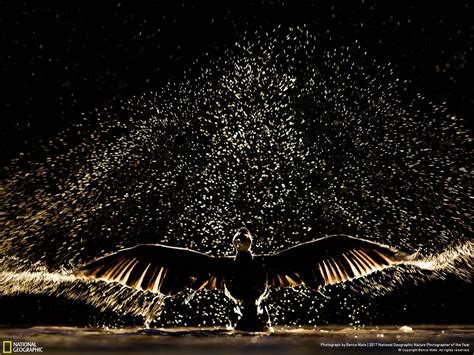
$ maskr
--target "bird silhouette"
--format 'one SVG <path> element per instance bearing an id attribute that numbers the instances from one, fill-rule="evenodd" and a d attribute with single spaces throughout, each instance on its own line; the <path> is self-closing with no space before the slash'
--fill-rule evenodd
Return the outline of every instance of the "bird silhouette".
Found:
<path id="1" fill-rule="evenodd" d="M 316 291 L 326 286 L 348 281 L 401 263 L 409 259 L 409 255 L 382 244 L 345 235 L 332 235 L 297 245 L 271 255 L 255 255 L 251 252 L 252 236 L 246 227 L 238 229 L 232 240 L 237 254 L 232 257 L 215 257 L 189 249 L 155 244 L 144 244 L 121 250 L 101 257 L 78 268 L 76 275 L 82 278 L 116 282 L 135 289 L 170 296 L 174 296 L 188 289 L 196 290 L 211 289 L 224 290 L 226 296 L 236 303 L 237 320 L 232 324 L 236 330 L 247 331 L 265 331 L 271 327 L 268 312 L 260 306 L 268 294 L 269 288 L 286 288 L 304 285 Z"/>

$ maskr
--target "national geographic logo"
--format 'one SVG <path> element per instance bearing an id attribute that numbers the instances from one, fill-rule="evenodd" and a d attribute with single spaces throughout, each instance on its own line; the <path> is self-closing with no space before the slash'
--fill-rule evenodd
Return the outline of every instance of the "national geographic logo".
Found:
<path id="1" fill-rule="evenodd" d="M 4 354 L 21 353 L 42 353 L 43 351 L 43 347 L 38 346 L 36 342 L 8 341 L 3 341 L 2 348 L 2 353 Z"/>
<path id="2" fill-rule="evenodd" d="M 12 341 L 3 341 L 3 345 L 2 350 L 3 354 L 8 354 L 12 353 Z"/>

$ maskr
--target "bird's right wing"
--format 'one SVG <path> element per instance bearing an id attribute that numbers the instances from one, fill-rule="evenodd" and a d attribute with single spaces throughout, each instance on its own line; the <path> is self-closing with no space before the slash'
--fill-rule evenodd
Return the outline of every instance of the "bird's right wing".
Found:
<path id="1" fill-rule="evenodd" d="M 275 254 L 260 256 L 263 265 L 267 272 L 269 286 L 278 288 L 296 286 L 304 284 L 316 290 L 325 286 L 363 277 L 373 272 L 401 263 L 410 257 L 406 254 L 398 251 L 388 246 L 366 240 L 343 235 L 333 235 L 291 247 Z"/>
<path id="2" fill-rule="evenodd" d="M 119 251 L 99 258 L 79 267 L 76 273 L 79 278 L 94 279 L 109 282 L 116 282 L 140 290 L 144 290 L 165 295 L 174 295 L 188 287 L 195 290 L 223 288 L 223 275 L 229 264 L 231 258 L 221 257 L 213 257 L 206 254 L 183 248 L 173 247 L 157 244 L 143 244 L 131 248 L 123 249 Z"/>

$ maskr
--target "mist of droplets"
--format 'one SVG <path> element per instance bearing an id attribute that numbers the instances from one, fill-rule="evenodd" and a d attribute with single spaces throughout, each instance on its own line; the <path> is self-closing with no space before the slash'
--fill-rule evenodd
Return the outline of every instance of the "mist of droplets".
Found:
<path id="1" fill-rule="evenodd" d="M 27 281 L 33 265 L 42 265 L 47 275 L 70 270 L 81 263 L 108 252 L 142 243 L 158 243 L 191 248 L 218 256 L 233 254 L 231 238 L 235 228 L 246 225 L 255 236 L 255 253 L 269 253 L 328 234 L 345 233 L 390 245 L 408 252 L 417 252 L 421 266 L 435 271 L 436 278 L 446 272 L 455 273 L 469 281 L 472 276 L 472 196 L 471 139 L 459 120 L 441 103 L 434 104 L 412 90 L 410 82 L 397 76 L 395 66 L 375 62 L 357 43 L 328 50 L 321 48 L 317 38 L 300 29 L 278 30 L 273 32 L 247 35 L 216 59 L 206 57 L 187 72 L 182 82 L 169 84 L 157 92 L 144 94 L 83 115 L 82 120 L 43 147 L 42 159 L 23 154 L 4 170 L 6 177 L 0 184 L 1 215 L 2 294 L 18 293 L 16 276 L 24 275 L 21 292 L 32 292 L 38 280 Z M 161 300 L 155 302 L 148 313 L 150 297 L 130 289 L 72 280 L 43 279 L 45 293 L 62 293 L 98 306 L 146 316 L 161 309 Z M 298 310 L 299 298 L 311 300 L 314 323 L 318 322 L 326 297 L 301 288 L 274 292 L 268 304 L 277 321 L 284 323 L 287 315 Z M 187 313 L 210 313 L 201 322 L 222 321 L 226 316 L 215 311 L 227 307 L 223 294 L 197 293 L 192 301 L 168 317 L 166 305 L 162 313 L 169 323 L 183 321 Z M 413 264 L 390 272 L 390 277 L 369 278 L 364 287 L 384 292 L 402 282 L 428 279 L 425 272 Z M 48 282 L 57 285 L 64 281 L 72 286 L 48 291 Z M 323 292 L 350 292 L 350 286 L 342 285 Z M 356 319 L 361 307 L 348 311 Z"/>

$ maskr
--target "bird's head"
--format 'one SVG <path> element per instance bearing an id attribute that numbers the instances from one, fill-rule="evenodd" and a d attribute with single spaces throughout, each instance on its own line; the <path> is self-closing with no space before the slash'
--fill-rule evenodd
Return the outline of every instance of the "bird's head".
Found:
<path id="1" fill-rule="evenodd" d="M 240 227 L 237 231 L 233 238 L 233 244 L 236 250 L 239 251 L 247 251 L 250 249 L 252 242 L 252 237 L 248 229 L 244 227 Z"/>

